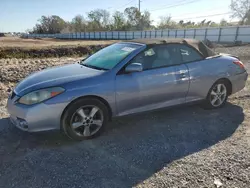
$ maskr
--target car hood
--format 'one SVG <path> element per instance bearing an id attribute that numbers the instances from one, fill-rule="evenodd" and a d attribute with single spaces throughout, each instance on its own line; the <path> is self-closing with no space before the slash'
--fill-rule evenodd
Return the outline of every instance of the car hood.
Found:
<path id="1" fill-rule="evenodd" d="M 19 96 L 21 96 L 32 91 L 48 87 L 59 86 L 65 83 L 85 78 L 88 78 L 99 75 L 104 73 L 105 71 L 98 70 L 86 67 L 79 64 L 69 64 L 71 65 L 66 65 L 57 67 L 49 68 L 42 71 L 36 72 L 27 77 L 18 84 L 15 89 L 15 93 Z"/>

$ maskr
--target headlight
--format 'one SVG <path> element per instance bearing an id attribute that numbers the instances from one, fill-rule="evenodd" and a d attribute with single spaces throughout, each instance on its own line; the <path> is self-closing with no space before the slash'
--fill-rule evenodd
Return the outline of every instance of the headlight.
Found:
<path id="1" fill-rule="evenodd" d="M 22 104 L 30 105 L 38 103 L 43 101 L 60 94 L 60 93 L 64 92 L 65 89 L 60 87 L 54 87 L 52 88 L 48 88 L 35 91 L 32 92 L 27 94 L 20 98 L 18 102 Z"/>

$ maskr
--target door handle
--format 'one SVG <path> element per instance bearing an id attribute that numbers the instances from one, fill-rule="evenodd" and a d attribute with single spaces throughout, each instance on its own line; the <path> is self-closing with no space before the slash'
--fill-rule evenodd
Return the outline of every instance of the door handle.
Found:
<path id="1" fill-rule="evenodd" d="M 184 73 L 180 73 L 180 78 L 186 78 L 186 74 Z"/>

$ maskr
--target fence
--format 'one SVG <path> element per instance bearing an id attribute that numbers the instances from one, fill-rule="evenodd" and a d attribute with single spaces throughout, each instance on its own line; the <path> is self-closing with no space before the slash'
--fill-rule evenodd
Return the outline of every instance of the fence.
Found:
<path id="1" fill-rule="evenodd" d="M 32 38 L 38 37 L 41 38 L 48 38 L 69 39 L 74 39 L 97 40 L 126 40 L 140 38 L 163 38 L 161 37 L 168 38 L 195 38 L 201 40 L 207 39 L 214 42 L 223 43 L 229 43 L 237 41 L 241 41 L 244 43 L 250 43 L 250 26 L 240 26 L 238 27 L 232 27 L 212 28 L 208 28 L 186 29 L 175 29 L 163 30 L 141 31 L 120 31 L 88 32 L 73 33 L 59 34 L 27 34 L 23 37 Z"/>

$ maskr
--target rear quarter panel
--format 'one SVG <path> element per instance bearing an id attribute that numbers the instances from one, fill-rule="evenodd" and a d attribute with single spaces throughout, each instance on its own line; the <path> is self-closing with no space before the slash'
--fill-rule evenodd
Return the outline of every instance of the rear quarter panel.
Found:
<path id="1" fill-rule="evenodd" d="M 237 60 L 236 58 L 228 56 L 217 56 L 219 57 L 210 58 L 200 61 L 190 63 L 186 63 L 189 70 L 190 80 L 190 85 L 188 94 L 186 98 L 186 102 L 205 99 L 207 95 L 209 90 L 216 81 L 222 78 L 226 78 L 230 80 L 230 78 L 236 74 L 237 74 L 238 67 L 234 64 L 233 65 L 233 61 Z"/>

